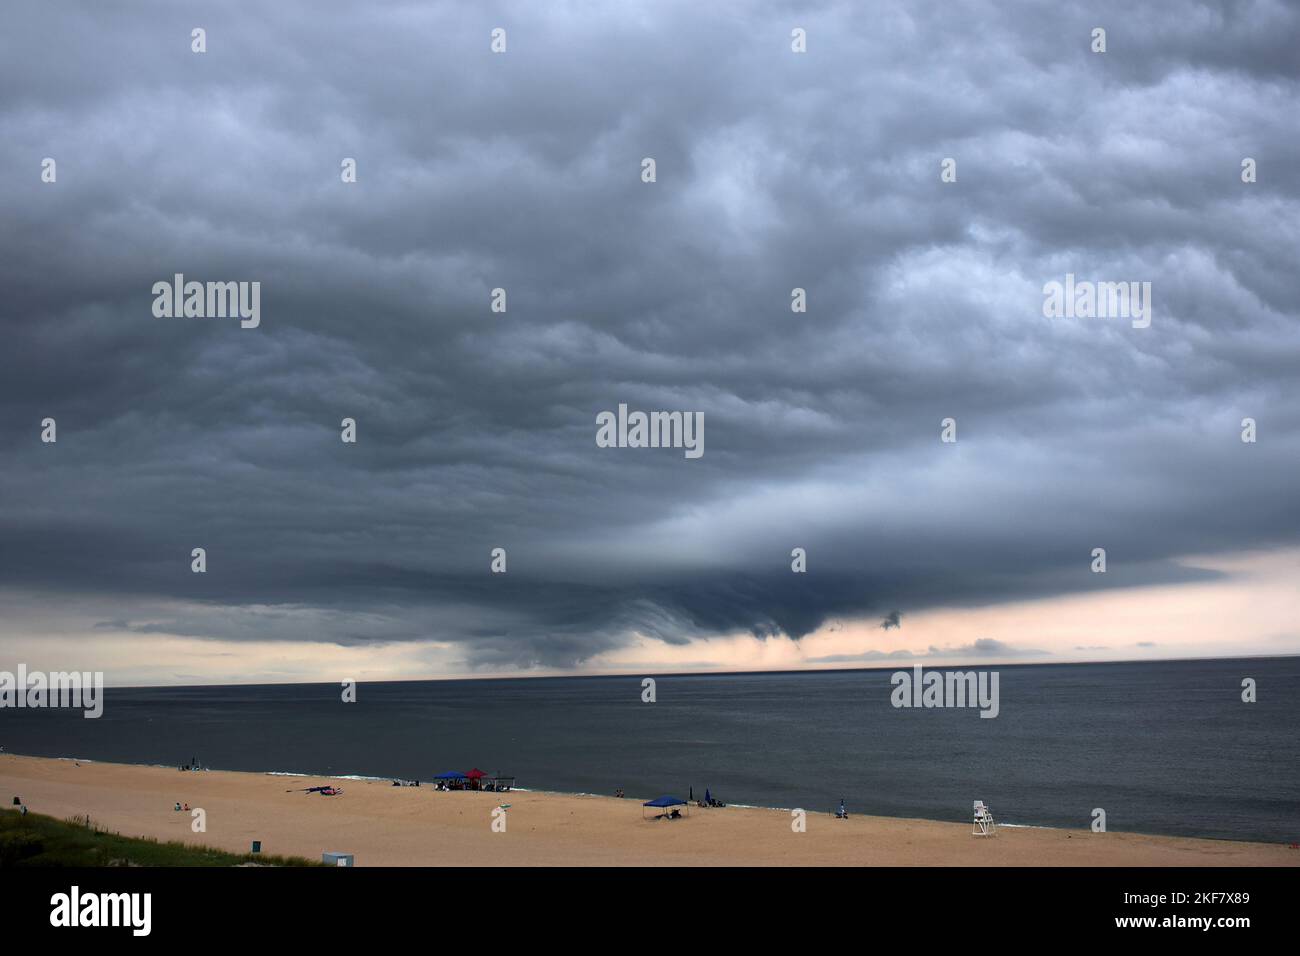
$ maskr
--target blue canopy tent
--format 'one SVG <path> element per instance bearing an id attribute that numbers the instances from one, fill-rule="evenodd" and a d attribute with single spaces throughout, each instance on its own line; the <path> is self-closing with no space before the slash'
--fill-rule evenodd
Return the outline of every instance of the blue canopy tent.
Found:
<path id="1" fill-rule="evenodd" d="M 450 771 L 436 775 L 433 779 L 442 783 L 440 785 L 446 789 L 451 789 L 454 781 L 463 781 L 467 779 L 464 773 L 454 771 Z"/>
<path id="2" fill-rule="evenodd" d="M 643 820 L 645 816 L 645 808 L 668 810 L 677 806 L 686 807 L 689 813 L 689 805 L 687 801 L 679 797 L 667 795 L 643 803 Z M 656 814 L 652 819 L 668 818 L 673 819 L 681 816 L 681 811 L 674 811 Z"/>

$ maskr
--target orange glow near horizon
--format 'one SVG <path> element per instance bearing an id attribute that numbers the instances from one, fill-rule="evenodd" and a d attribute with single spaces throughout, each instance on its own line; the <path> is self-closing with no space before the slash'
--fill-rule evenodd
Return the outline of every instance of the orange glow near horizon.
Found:
<path id="1" fill-rule="evenodd" d="M 1285 655 L 1300 653 L 1300 549 L 1189 559 L 1185 563 L 1225 574 L 1214 582 L 1110 590 L 969 608 L 939 608 L 903 613 L 902 627 L 882 631 L 877 619 L 830 622 L 799 641 L 734 634 L 674 646 L 646 637 L 633 638 L 625 647 L 595 656 L 578 668 L 487 671 L 470 668 L 456 643 L 432 640 L 349 646 L 321 642 L 220 640 L 164 634 L 98 633 L 52 609 L 34 629 L 10 618 L 0 633 L 0 669 L 14 670 L 20 661 L 31 670 L 103 671 L 108 686 L 415 680 L 441 678 L 785 670 L 866 667 L 1030 663 Z M 886 655 L 906 651 L 917 657 Z"/>

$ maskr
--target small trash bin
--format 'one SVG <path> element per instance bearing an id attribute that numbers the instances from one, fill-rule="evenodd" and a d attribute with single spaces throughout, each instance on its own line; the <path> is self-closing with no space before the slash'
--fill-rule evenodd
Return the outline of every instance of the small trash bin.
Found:
<path id="1" fill-rule="evenodd" d="M 326 865 L 351 867 L 354 866 L 354 855 L 349 853 L 333 852 L 324 852 L 322 857 L 323 861 Z"/>

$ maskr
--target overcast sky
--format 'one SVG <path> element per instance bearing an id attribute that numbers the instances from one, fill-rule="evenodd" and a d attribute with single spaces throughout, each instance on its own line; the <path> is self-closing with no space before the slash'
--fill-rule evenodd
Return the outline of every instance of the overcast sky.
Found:
<path id="1" fill-rule="evenodd" d="M 1052 3 L 602 4 L 35 3 L 7 3 L 0 32 L 0 281 L 0 667 L 105 668 L 111 683 L 389 676 L 589 669 L 842 665 L 884 659 L 1064 659 L 1300 652 L 1295 582 L 1300 571 L 1300 269 L 1300 11 L 1283 3 L 1092 4 L 1087 12 Z M 221 318 L 155 318 L 151 287 L 175 275 L 261 283 L 261 327 Z M 704 413 L 706 452 L 596 447 L 596 414 L 619 406 Z M 1151 282 L 1152 321 L 1043 317 L 1043 285 L 1078 280 Z M 489 572 L 494 547 L 507 549 L 508 573 Z M 807 549 L 808 573 L 791 573 L 793 547 Z M 340 441 L 342 418 L 356 418 L 357 444 Z M 207 573 L 191 573 L 192 548 L 207 549 Z M 791 312 L 792 288 L 807 289 L 807 313 Z M 1241 442 L 1242 418 L 1258 421 L 1258 441 Z M 507 290 L 508 312 L 489 311 L 495 287 Z M 1089 50 L 1096 26 L 1108 30 L 1105 54 Z M 791 52 L 793 28 L 807 30 L 807 53 Z M 57 443 L 41 442 L 43 418 L 57 420 Z M 1095 547 L 1107 549 L 1107 573 L 1090 571 Z M 957 420 L 957 442 L 939 441 L 945 417 Z M 193 28 L 206 29 L 207 53 L 191 52 Z M 357 183 L 340 181 L 345 157 L 356 158 Z M 506 29 L 506 53 L 489 49 L 494 27 Z M 943 159 L 956 159 L 957 182 L 940 181 Z M 1257 161 L 1257 183 L 1241 182 L 1245 157 Z M 642 182 L 643 158 L 656 160 L 657 182 Z"/>

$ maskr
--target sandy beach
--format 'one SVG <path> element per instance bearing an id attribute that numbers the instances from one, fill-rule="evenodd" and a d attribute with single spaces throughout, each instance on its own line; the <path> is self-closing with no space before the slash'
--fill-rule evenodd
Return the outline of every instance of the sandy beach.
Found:
<path id="1" fill-rule="evenodd" d="M 808 813 L 806 833 L 793 832 L 788 811 L 743 808 L 691 809 L 688 817 L 674 821 L 643 820 L 641 800 L 519 791 L 504 794 L 435 791 L 432 786 L 394 787 L 388 782 L 215 771 L 183 772 L 175 769 L 5 755 L 0 755 L 0 799 L 8 811 L 16 795 L 33 811 L 60 818 L 89 814 L 97 825 L 127 835 L 204 844 L 245 853 L 253 840 L 262 840 L 263 852 L 319 859 L 323 851 L 353 852 L 358 866 L 737 865 L 1179 866 L 1298 865 L 1300 852 L 1278 845 L 1129 834 L 1030 828 L 1002 828 L 994 839 L 972 837 L 970 823 L 857 816 L 843 822 L 826 813 Z M 173 810 L 176 801 L 206 811 L 207 833 L 191 833 L 191 815 Z M 333 782 L 345 791 L 334 797 L 285 791 Z M 492 810 L 508 802 L 506 833 L 492 832 Z"/>

